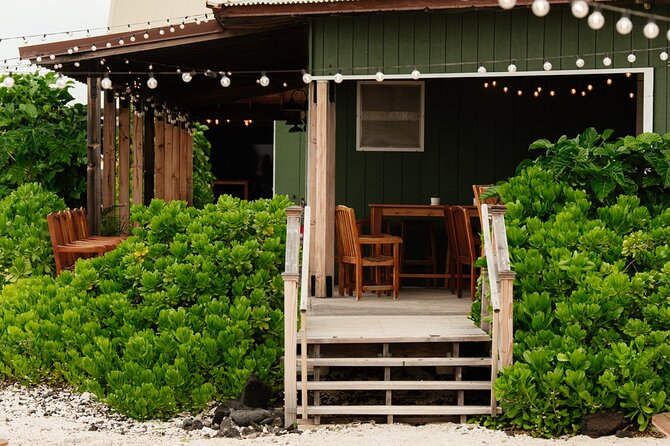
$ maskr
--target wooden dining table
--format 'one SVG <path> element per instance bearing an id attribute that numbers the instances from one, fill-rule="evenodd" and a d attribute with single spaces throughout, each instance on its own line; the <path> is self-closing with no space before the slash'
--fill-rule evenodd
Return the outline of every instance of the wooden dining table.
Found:
<path id="1" fill-rule="evenodd" d="M 444 227 L 446 232 L 446 223 L 445 212 L 450 206 L 446 204 L 435 205 L 425 204 L 380 204 L 375 203 L 369 204 L 370 212 L 370 230 L 372 235 L 380 234 L 381 232 L 383 217 L 409 217 L 413 218 L 420 217 L 428 217 L 441 218 L 445 225 Z M 400 278 L 407 278 L 448 279 L 453 278 L 454 274 L 438 273 L 401 273 Z M 469 205 L 461 207 L 466 208 L 471 219 L 478 218 L 478 214 L 476 206 Z"/>

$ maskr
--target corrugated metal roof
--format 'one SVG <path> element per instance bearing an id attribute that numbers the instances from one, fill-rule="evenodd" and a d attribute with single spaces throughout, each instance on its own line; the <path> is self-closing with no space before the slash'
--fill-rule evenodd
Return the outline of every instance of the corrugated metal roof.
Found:
<path id="1" fill-rule="evenodd" d="M 302 4 L 325 3 L 334 3 L 358 1 L 356 0 L 208 0 L 207 3 L 208 7 L 216 8 L 243 6 L 268 5 L 289 5 Z"/>

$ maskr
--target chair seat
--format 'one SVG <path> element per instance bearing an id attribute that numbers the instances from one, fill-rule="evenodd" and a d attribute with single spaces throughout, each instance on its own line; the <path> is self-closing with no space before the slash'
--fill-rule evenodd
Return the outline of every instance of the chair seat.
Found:
<path id="1" fill-rule="evenodd" d="M 363 264 L 368 265 L 366 264 L 377 266 L 393 266 L 393 257 L 384 255 L 378 255 L 374 256 L 367 256 L 362 258 Z"/>

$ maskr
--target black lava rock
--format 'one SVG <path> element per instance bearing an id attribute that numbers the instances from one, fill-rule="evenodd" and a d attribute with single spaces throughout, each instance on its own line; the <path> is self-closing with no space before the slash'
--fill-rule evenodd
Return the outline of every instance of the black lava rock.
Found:
<path id="1" fill-rule="evenodd" d="M 221 423 L 219 431 L 217 434 L 218 437 L 235 438 L 240 436 L 240 432 L 234 424 L 230 417 L 224 417 Z"/>
<path id="2" fill-rule="evenodd" d="M 245 405 L 251 408 L 268 408 L 270 398 L 271 394 L 271 390 L 269 386 L 258 378 L 256 375 L 251 375 L 246 383 L 241 396 L 241 402 Z"/>
<path id="3" fill-rule="evenodd" d="M 628 424 L 623 414 L 610 412 L 603 412 L 585 416 L 582 423 L 582 434 L 593 438 L 597 438 L 603 436 L 613 435 L 618 431 L 623 429 Z"/>
<path id="4" fill-rule="evenodd" d="M 272 414 L 268 411 L 263 409 L 253 409 L 251 410 L 236 410 L 231 412 L 230 418 L 239 426 L 249 426 L 253 424 L 257 424 L 269 417 Z"/>
<path id="5" fill-rule="evenodd" d="M 223 404 L 222 404 L 218 406 L 217 406 L 214 413 L 212 421 L 213 424 L 220 424 L 223 419 L 230 416 L 231 411 L 229 407 Z"/>

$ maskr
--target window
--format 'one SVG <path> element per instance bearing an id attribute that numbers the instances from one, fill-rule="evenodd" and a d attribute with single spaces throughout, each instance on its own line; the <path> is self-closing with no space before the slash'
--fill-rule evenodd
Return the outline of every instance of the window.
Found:
<path id="1" fill-rule="evenodd" d="M 365 82 L 361 81 L 358 85 L 357 104 L 357 151 L 424 151 L 424 82 L 404 81 Z"/>

